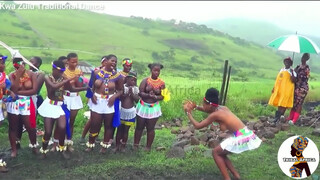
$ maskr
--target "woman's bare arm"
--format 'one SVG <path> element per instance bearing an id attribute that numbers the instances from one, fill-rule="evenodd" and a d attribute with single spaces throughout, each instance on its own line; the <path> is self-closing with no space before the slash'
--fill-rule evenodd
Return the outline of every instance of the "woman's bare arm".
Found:
<path id="1" fill-rule="evenodd" d="M 195 120 L 190 112 L 187 112 L 188 117 L 191 123 L 192 123 L 195 128 L 195 129 L 199 129 L 209 126 L 216 118 L 216 117 L 215 113 L 210 114 L 207 118 L 200 122 L 198 122 Z"/>
<path id="2" fill-rule="evenodd" d="M 45 82 L 47 87 L 49 87 L 53 89 L 54 90 L 58 89 L 63 86 L 63 85 L 73 79 L 66 79 L 58 83 L 53 83 L 47 75 L 44 79 Z"/>

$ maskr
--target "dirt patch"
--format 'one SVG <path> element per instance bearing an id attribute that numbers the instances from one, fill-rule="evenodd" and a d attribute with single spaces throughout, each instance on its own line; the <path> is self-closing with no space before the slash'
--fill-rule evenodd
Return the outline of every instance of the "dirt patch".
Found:
<path id="1" fill-rule="evenodd" d="M 132 167 L 125 167 L 118 169 L 115 171 L 113 176 L 110 176 L 111 179 L 117 179 L 121 180 L 126 179 L 148 180 L 153 179 L 161 180 L 170 179 L 178 179 L 191 180 L 198 179 L 205 180 L 209 179 L 211 180 L 216 178 L 217 179 L 222 179 L 221 175 L 216 174 L 212 175 L 206 174 L 197 175 L 191 174 L 185 174 L 179 171 L 174 171 L 170 170 L 165 172 L 161 171 L 153 170 L 139 169 L 141 168 L 130 166 Z"/>
<path id="2" fill-rule="evenodd" d="M 165 39 L 167 40 L 163 40 L 163 43 L 173 48 L 183 49 L 196 50 L 196 51 L 203 50 L 207 50 L 209 49 L 207 45 L 200 41 L 191 39 Z"/>

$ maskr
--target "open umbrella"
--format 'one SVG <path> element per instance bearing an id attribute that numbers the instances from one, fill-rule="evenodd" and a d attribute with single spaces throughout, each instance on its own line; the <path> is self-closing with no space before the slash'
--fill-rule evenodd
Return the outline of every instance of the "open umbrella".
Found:
<path id="1" fill-rule="evenodd" d="M 304 36 L 299 35 L 295 34 L 296 35 L 288 35 L 282 36 L 272 41 L 267 45 L 270 47 L 271 47 L 275 48 L 279 50 L 292 52 L 295 53 L 308 53 L 319 54 L 320 52 L 319 47 L 310 39 Z"/>

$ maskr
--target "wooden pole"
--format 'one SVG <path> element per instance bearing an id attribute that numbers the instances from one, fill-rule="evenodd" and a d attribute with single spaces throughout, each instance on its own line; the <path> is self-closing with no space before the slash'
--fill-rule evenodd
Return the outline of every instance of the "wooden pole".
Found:
<path id="1" fill-rule="evenodd" d="M 221 105 L 225 105 L 225 103 L 227 95 L 229 84 L 230 77 L 231 73 L 231 66 L 229 66 L 228 74 L 226 87 L 223 100 L 223 104 Z"/>
<path id="2" fill-rule="evenodd" d="M 219 104 L 222 104 L 223 100 L 222 102 L 224 95 L 225 83 L 226 79 L 228 64 L 228 60 L 225 60 L 224 71 L 223 75 L 222 84 L 220 92 Z"/>

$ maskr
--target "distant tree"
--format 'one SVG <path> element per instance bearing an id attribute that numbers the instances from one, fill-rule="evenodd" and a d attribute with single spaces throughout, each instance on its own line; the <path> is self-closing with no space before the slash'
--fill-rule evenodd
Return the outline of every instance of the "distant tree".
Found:
<path id="1" fill-rule="evenodd" d="M 142 62 L 135 61 L 133 65 L 133 70 L 136 71 L 138 76 L 143 76 L 147 69 L 147 67 L 146 63 Z"/>

